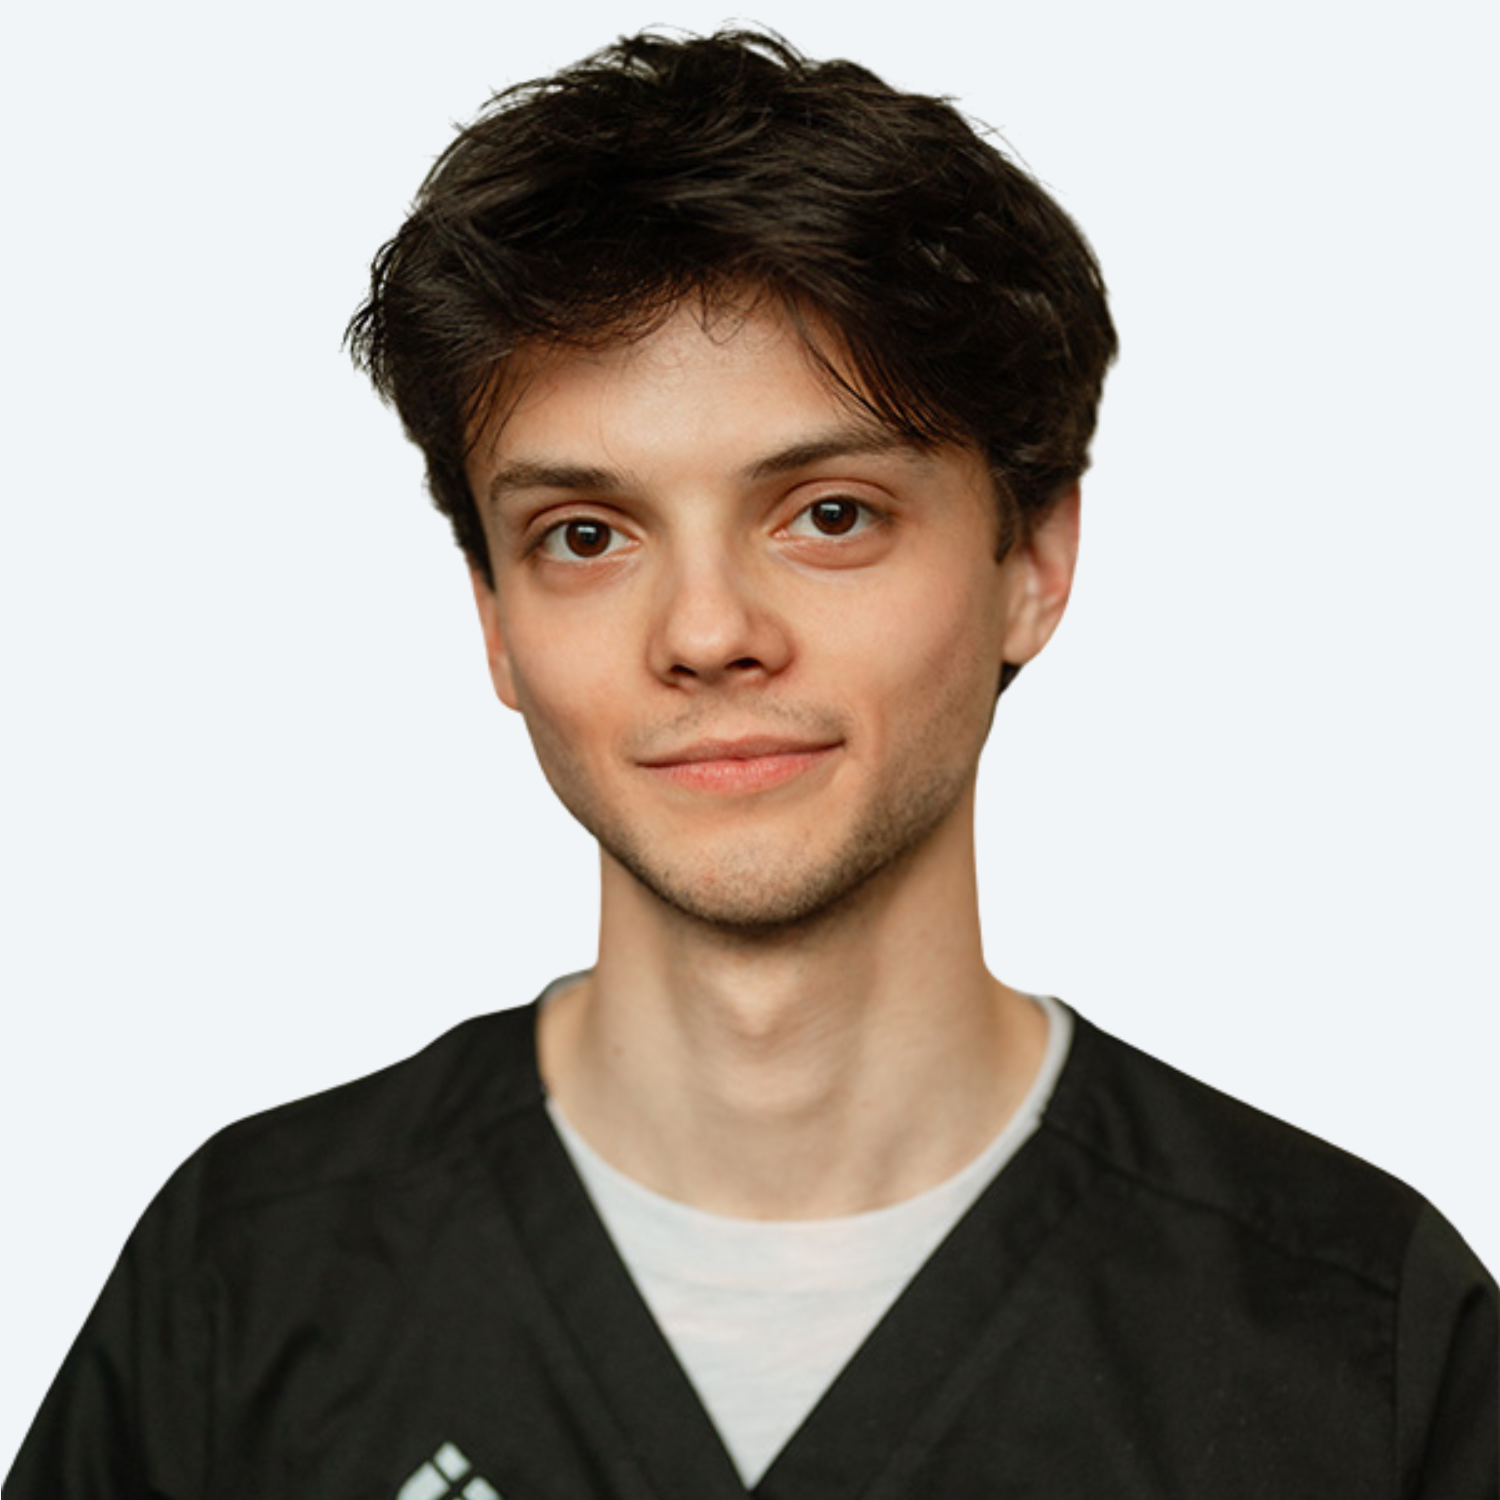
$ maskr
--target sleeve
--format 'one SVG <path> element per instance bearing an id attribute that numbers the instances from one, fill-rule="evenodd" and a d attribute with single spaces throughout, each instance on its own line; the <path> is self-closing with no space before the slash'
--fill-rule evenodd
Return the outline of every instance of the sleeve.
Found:
<path id="1" fill-rule="evenodd" d="M 201 1500 L 206 1462 L 209 1375 L 205 1279 L 197 1264 L 199 1158 L 180 1170 L 158 1196 L 138 1225 L 43 1403 L 0 1493 L 4 1500 Z"/>
<path id="2" fill-rule="evenodd" d="M 1397 1318 L 1397 1428 L 1402 1500 L 1500 1500 L 1500 1302 L 1495 1283 L 1455 1230 L 1429 1207 L 1420 1216 L 1407 1251 Z"/>

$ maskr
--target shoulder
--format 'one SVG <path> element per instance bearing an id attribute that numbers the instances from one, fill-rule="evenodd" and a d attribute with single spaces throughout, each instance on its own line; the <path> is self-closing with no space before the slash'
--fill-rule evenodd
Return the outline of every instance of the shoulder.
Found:
<path id="1" fill-rule="evenodd" d="M 535 1062 L 534 1004 L 463 1022 L 413 1056 L 360 1079 L 244 1119 L 218 1133 L 178 1172 L 170 1188 L 174 1196 L 192 1198 L 199 1223 L 262 1204 L 425 1172 L 470 1149 L 474 1140 L 507 1116 L 540 1101 L 543 1093 Z"/>
<path id="2" fill-rule="evenodd" d="M 1077 1017 L 1072 1052 L 1046 1116 L 1046 1127 L 1168 1213 L 1209 1216 L 1280 1253 L 1350 1275 L 1386 1292 L 1397 1293 L 1416 1228 L 1434 1213 L 1416 1191 L 1371 1164 L 1212 1088 L 1121 1041 Z"/>
<path id="3" fill-rule="evenodd" d="M 1090 1304 L 1111 1306 L 1116 1355 L 1120 1326 L 1146 1330 L 1134 1374 L 1141 1385 L 1178 1380 L 1186 1369 L 1208 1394 L 1234 1389 L 1238 1412 L 1276 1413 L 1262 1458 L 1269 1465 L 1278 1453 L 1300 1475 L 1336 1431 L 1345 1475 L 1371 1476 L 1394 1467 L 1401 1495 L 1475 1495 L 1474 1478 L 1497 1472 L 1500 1297 L 1493 1279 L 1456 1232 L 1418 1192 L 1369 1163 L 1217 1091 L 1076 1018 L 1073 1048 L 1043 1121 L 1042 1135 L 1097 1191 L 1084 1196 L 1070 1294 Z M 1203 1413 L 1195 1391 L 1179 1392 L 1170 1409 Z M 1233 1348 L 1236 1373 L 1226 1377 L 1223 1355 Z"/>

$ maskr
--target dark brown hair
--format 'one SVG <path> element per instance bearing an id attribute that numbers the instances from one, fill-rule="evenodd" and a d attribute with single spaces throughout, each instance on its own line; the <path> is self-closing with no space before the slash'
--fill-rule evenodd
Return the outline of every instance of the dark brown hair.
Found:
<path id="1" fill-rule="evenodd" d="M 810 62 L 773 34 L 729 30 L 705 39 L 645 34 L 623 40 L 553 77 L 500 92 L 443 153 L 422 186 L 409 219 L 375 258 L 370 296 L 348 326 L 350 348 L 426 456 L 429 489 L 469 560 L 493 584 L 485 536 L 465 472 L 466 451 L 516 352 L 541 346 L 592 347 L 648 332 L 685 297 L 715 298 L 749 289 L 781 300 L 833 379 L 846 366 L 849 392 L 881 420 L 916 441 L 973 443 L 991 464 L 1009 537 L 1085 470 L 1104 374 L 1117 348 L 1099 269 L 1084 236 L 1049 196 L 942 100 L 897 91 L 852 62 Z M 832 329 L 840 347 L 819 349 L 814 328 Z"/>

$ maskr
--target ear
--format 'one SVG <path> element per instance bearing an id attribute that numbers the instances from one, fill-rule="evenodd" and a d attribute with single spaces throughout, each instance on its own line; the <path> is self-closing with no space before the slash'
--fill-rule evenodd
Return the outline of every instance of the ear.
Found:
<path id="1" fill-rule="evenodd" d="M 470 577 L 482 630 L 491 679 L 498 697 L 509 708 L 518 709 L 518 702 L 510 659 L 501 631 L 495 591 L 485 579 L 478 568 L 470 566 Z"/>
<path id="2" fill-rule="evenodd" d="M 1076 481 L 1033 524 L 1002 561 L 1007 599 L 1002 660 L 1017 667 L 1031 660 L 1047 644 L 1061 619 L 1070 595 L 1077 562 L 1080 526 L 1080 490 Z"/>

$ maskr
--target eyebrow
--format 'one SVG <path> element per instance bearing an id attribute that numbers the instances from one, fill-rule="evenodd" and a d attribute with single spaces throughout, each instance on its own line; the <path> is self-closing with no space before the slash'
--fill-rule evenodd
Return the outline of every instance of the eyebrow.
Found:
<path id="1" fill-rule="evenodd" d="M 550 463 L 523 459 L 503 463 L 491 479 L 487 489 L 487 499 L 491 505 L 497 505 L 510 494 L 535 489 L 549 489 L 569 491 L 587 491 L 603 494 L 617 493 L 625 488 L 624 477 L 617 472 L 604 468 L 563 463 Z"/>
<path id="2" fill-rule="evenodd" d="M 883 456 L 892 454 L 918 459 L 927 457 L 925 449 L 912 439 L 890 430 L 860 426 L 840 429 L 810 438 L 757 461 L 742 471 L 742 477 L 752 482 L 773 478 L 827 461 L 846 458 Z"/>
<path id="3" fill-rule="evenodd" d="M 775 478 L 831 460 L 896 455 L 920 461 L 928 456 L 925 448 L 914 440 L 892 431 L 862 426 L 837 429 L 813 436 L 750 463 L 739 472 L 741 482 L 756 483 Z M 486 501 L 497 508 L 509 495 L 532 490 L 587 492 L 602 496 L 620 494 L 632 486 L 629 477 L 620 471 L 588 465 L 525 459 L 503 462 L 489 482 Z"/>

